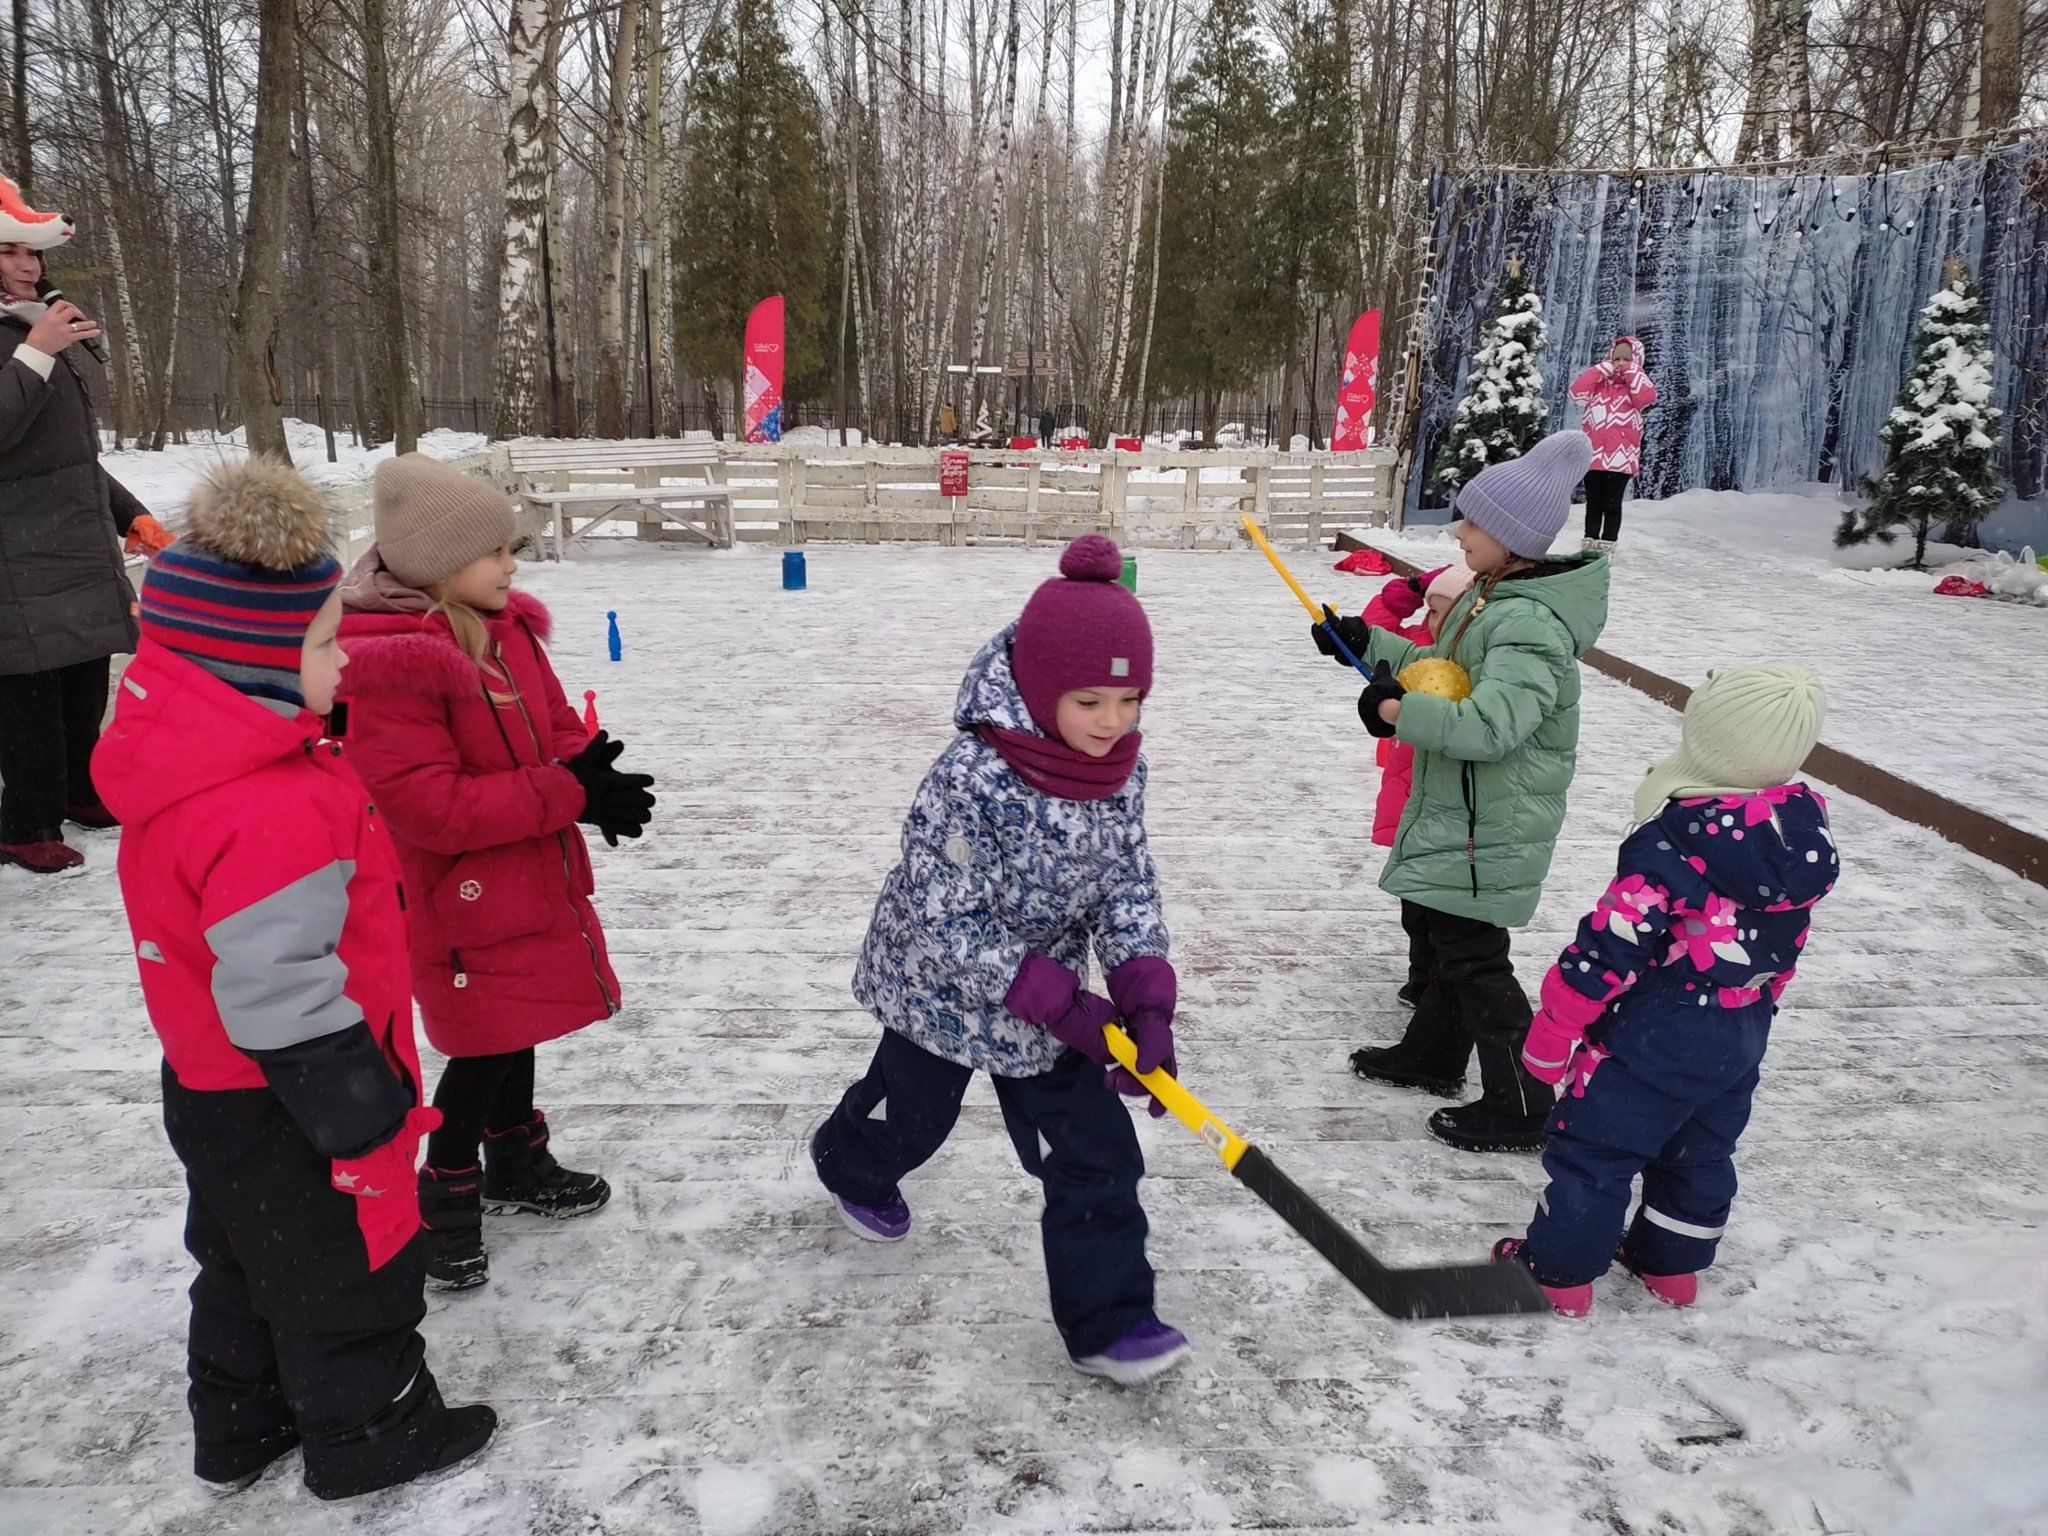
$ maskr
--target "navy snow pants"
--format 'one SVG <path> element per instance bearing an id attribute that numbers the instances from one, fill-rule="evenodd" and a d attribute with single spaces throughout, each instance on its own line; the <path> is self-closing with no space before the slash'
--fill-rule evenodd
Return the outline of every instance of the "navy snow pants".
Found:
<path id="1" fill-rule="evenodd" d="M 1565 1091 L 1550 1119 L 1543 1160 L 1548 1182 L 1527 1235 L 1523 1256 L 1543 1283 L 1559 1286 L 1589 1283 L 1610 1268 L 1619 1241 L 1626 1264 L 1639 1273 L 1675 1276 L 1711 1266 L 1738 1186 L 1732 1153 L 1748 1121 L 1775 1006 L 1768 999 L 1739 1010 L 1697 1005 L 1697 993 L 1677 997 L 1642 997 L 1609 1022 L 1601 1043 L 1611 1054 L 1594 1072 L 1581 1093 Z M 1641 1174 L 1643 1198 L 1632 1223 L 1627 1219 L 1632 1183 Z"/>
<path id="2" fill-rule="evenodd" d="M 1148 1225 L 1136 1193 L 1144 1165 L 1129 1112 L 1106 1082 L 1104 1069 L 1070 1049 L 1047 1074 L 1024 1078 L 991 1077 L 1008 1132 L 1023 1169 L 1041 1181 L 1045 1199 L 1041 1230 L 1053 1317 L 1071 1356 L 1098 1354 L 1138 1323 L 1154 1319 L 1154 1274 L 1144 1251 Z M 819 1176 L 829 1191 L 855 1204 L 880 1205 L 896 1193 L 899 1180 L 935 1155 L 952 1130 L 973 1071 L 926 1051 L 892 1030 L 885 1030 L 866 1075 L 851 1086 L 812 1144 Z"/>

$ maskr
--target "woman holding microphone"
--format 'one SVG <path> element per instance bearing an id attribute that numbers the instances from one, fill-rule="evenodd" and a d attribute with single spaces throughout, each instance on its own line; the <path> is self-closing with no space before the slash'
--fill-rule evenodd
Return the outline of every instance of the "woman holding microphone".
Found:
<path id="1" fill-rule="evenodd" d="M 84 856 L 64 842 L 65 823 L 100 829 L 116 824 L 91 785 L 89 763 L 105 712 L 111 654 L 132 649 L 137 634 L 118 539 L 152 551 L 170 540 L 137 500 L 99 465 L 97 425 L 76 358 L 101 329 L 67 299 L 45 300 L 44 251 L 71 239 L 71 221 L 25 208 L 13 184 L 0 177 L 0 863 L 53 874 L 82 865 Z"/>

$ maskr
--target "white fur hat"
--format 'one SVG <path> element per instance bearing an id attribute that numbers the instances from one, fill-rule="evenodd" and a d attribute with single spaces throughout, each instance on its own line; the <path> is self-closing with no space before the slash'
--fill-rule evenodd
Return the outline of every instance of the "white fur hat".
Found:
<path id="1" fill-rule="evenodd" d="M 45 251 L 68 243 L 75 234 L 74 222 L 61 213 L 41 212 L 27 206 L 15 182 L 0 174 L 0 243 L 14 243 L 39 251 Z"/>

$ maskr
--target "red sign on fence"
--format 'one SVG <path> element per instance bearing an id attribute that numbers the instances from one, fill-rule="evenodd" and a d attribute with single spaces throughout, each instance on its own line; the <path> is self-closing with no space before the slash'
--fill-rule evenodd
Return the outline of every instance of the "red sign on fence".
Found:
<path id="1" fill-rule="evenodd" d="M 945 450 L 940 453 L 940 492 L 942 496 L 953 498 L 965 497 L 968 493 L 970 456 L 965 450 Z"/>

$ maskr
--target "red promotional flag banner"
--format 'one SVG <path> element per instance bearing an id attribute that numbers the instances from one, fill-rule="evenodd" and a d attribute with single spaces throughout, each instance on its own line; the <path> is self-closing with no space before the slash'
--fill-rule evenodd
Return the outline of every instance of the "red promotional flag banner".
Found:
<path id="1" fill-rule="evenodd" d="M 1336 404 L 1331 444 L 1333 451 L 1362 451 L 1372 446 L 1380 347 L 1381 311 L 1373 308 L 1357 318 L 1347 339 Z"/>
<path id="2" fill-rule="evenodd" d="M 744 441 L 748 443 L 776 443 L 781 441 L 785 374 L 785 311 L 783 295 L 774 295 L 758 303 L 749 315 L 744 336 Z"/>

